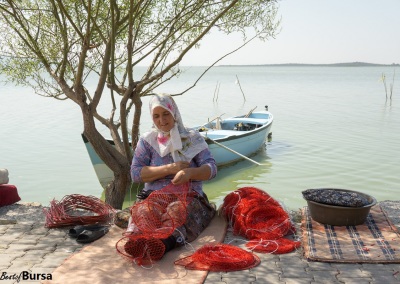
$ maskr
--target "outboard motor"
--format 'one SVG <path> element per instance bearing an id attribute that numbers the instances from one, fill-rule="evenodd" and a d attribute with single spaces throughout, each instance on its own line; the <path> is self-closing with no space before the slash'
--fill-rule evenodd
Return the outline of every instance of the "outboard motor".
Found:
<path id="1" fill-rule="evenodd" d="M 245 123 L 240 122 L 240 123 L 235 124 L 234 130 L 241 131 L 248 131 L 252 130 L 256 128 L 256 125 L 255 124 Z"/>

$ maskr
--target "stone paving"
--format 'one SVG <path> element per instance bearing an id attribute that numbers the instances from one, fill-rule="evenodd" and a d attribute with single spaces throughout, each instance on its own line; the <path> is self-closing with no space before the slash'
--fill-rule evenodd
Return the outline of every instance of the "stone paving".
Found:
<path id="1" fill-rule="evenodd" d="M 225 273 L 210 272 L 204 284 L 258 283 L 284 283 L 288 284 L 323 283 L 344 283 L 348 284 L 379 283 L 400 283 L 400 264 L 352 264 L 330 263 L 317 262 L 307 261 L 302 255 L 302 251 L 300 250 L 291 253 L 278 255 L 271 254 L 255 253 L 261 258 L 261 265 L 249 270 Z M 224 242 L 236 245 L 244 248 L 243 241 L 239 238 L 235 237 L 228 233 Z"/>
<path id="2" fill-rule="evenodd" d="M 348 284 L 355 283 L 400 283 L 400 264 L 350 264 L 310 262 L 303 258 L 301 250 L 281 255 L 265 254 L 257 254 L 262 261 L 259 266 L 249 270 L 225 273 L 209 272 L 205 284 L 242 283 L 344 283 Z M 67 235 L 68 229 L 46 229 L 43 222 L 22 221 L 14 224 L 12 222 L 0 224 L 0 284 L 7 283 L 39 283 L 41 278 L 45 278 L 67 258 L 84 247 Z M 225 242 L 240 246 L 244 244 L 242 240 L 228 232 Z M 33 280 L 22 280 L 19 276 L 25 271 L 29 277 L 36 278 Z"/>
<path id="3" fill-rule="evenodd" d="M 34 274 L 43 274 L 46 276 L 61 264 L 67 258 L 72 254 L 80 250 L 83 246 L 68 236 L 66 229 L 49 229 L 44 227 L 44 223 L 20 222 L 16 224 L 0 225 L 0 284 L 7 283 L 38 283 L 41 281 L 26 281 L 18 278 L 24 270 Z"/>

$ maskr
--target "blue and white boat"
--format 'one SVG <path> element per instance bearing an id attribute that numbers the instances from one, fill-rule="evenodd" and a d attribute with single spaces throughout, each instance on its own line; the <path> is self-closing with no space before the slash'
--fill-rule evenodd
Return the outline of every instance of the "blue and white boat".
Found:
<path id="1" fill-rule="evenodd" d="M 259 164 L 248 157 L 257 152 L 265 143 L 268 137 L 271 133 L 271 129 L 273 120 L 273 116 L 268 110 L 256 112 L 250 111 L 248 114 L 222 119 L 218 117 L 203 125 L 194 127 L 202 134 L 209 146 L 209 148 L 216 161 L 218 166 L 226 165 L 243 159 L 247 159 L 257 164 Z M 82 137 L 99 181 L 104 188 L 113 178 L 113 173 L 105 164 L 96 153 L 90 143 L 82 133 Z M 108 141 L 113 144 L 112 140 Z"/>
<path id="2" fill-rule="evenodd" d="M 244 115 L 223 119 L 218 118 L 211 122 L 197 128 L 209 145 L 209 148 L 215 159 L 218 166 L 226 165 L 232 163 L 250 156 L 259 150 L 265 143 L 269 134 L 270 134 L 273 120 L 273 115 L 267 111 L 262 111 L 260 112 L 254 112 Z"/>

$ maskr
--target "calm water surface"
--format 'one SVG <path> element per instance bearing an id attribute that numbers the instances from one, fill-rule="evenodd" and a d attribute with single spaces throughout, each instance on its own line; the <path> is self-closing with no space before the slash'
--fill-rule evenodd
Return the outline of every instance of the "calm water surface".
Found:
<path id="1" fill-rule="evenodd" d="M 266 104 L 274 115 L 272 140 L 252 158 L 264 165 L 259 167 L 245 160 L 231 166 L 220 169 L 217 178 L 205 183 L 205 190 L 211 199 L 220 203 L 226 194 L 242 186 L 254 186 L 264 190 L 292 210 L 306 205 L 300 192 L 309 188 L 331 187 L 358 190 L 372 195 L 379 200 L 398 200 L 400 191 L 400 79 L 395 77 L 392 100 L 386 98 L 384 86 L 380 78 L 383 72 L 386 76 L 388 89 L 392 81 L 394 67 L 267 67 L 215 67 L 192 89 L 184 95 L 176 98 L 186 125 L 198 125 L 221 114 L 225 117 L 245 113 L 257 106 L 257 110 L 262 110 Z M 17 185 L 22 201 L 37 201 L 46 205 L 54 198 L 59 200 L 66 195 L 76 193 L 101 196 L 102 190 L 98 182 L 80 135 L 83 128 L 79 109 L 73 102 L 56 100 L 36 96 L 30 89 L 1 84 L 0 105 L 0 168 L 7 168 L 10 173 L 10 183 Z M 176 80 L 169 82 L 157 91 L 171 93 L 183 91 L 201 74 L 202 67 L 189 68 Z M 148 99 L 144 97 L 144 109 L 141 130 L 146 131 L 150 126 L 148 110 Z M 245 101 L 237 82 L 237 76 L 244 93 Z M 218 101 L 214 94 L 219 83 Z"/>

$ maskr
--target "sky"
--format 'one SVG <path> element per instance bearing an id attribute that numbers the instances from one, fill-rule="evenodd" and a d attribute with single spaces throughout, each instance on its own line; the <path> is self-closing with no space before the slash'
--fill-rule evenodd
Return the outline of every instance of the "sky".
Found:
<path id="1" fill-rule="evenodd" d="M 253 41 L 238 52 L 223 59 L 218 65 L 273 64 L 297 63 L 318 64 L 323 64 L 353 62 L 363 62 L 381 64 L 390 64 L 395 63 L 400 64 L 400 0 L 280 0 L 278 4 L 278 15 L 281 19 L 280 33 L 276 37 L 265 42 L 259 41 Z M 201 48 L 192 52 L 183 60 L 181 65 L 198 66 L 211 64 L 222 55 L 240 46 L 242 41 L 239 35 L 228 36 L 213 32 L 201 42 Z"/>

